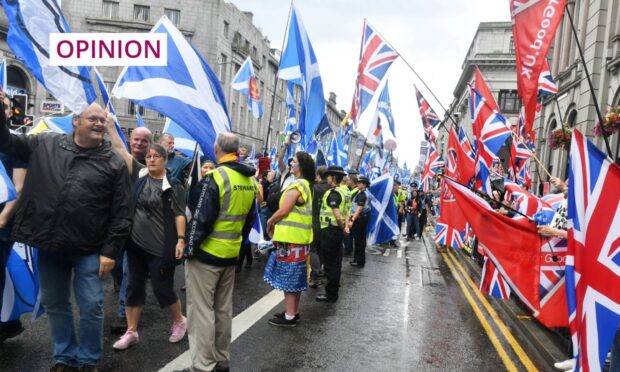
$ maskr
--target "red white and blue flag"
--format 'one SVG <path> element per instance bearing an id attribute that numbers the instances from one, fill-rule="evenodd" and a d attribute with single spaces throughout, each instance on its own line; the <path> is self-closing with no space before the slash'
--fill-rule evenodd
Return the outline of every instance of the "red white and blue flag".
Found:
<path id="1" fill-rule="evenodd" d="M 480 290 L 483 294 L 492 296 L 493 297 L 504 300 L 509 299 L 511 292 L 510 288 L 493 262 L 487 257 L 485 257 L 482 272 L 480 286 Z"/>
<path id="2" fill-rule="evenodd" d="M 450 246 L 455 249 L 459 249 L 463 246 L 464 233 L 455 229 L 447 224 L 437 221 L 435 240 L 437 244 L 443 245 Z"/>
<path id="3" fill-rule="evenodd" d="M 356 84 L 350 113 L 350 117 L 356 127 L 359 118 L 368 106 L 380 83 L 392 63 L 398 56 L 397 52 L 387 43 L 382 38 L 365 19 L 364 22 L 360 54 Z"/>
<path id="4" fill-rule="evenodd" d="M 425 134 L 425 139 L 428 141 L 435 141 L 435 136 L 432 129 L 439 124 L 441 120 L 431 107 L 427 100 L 424 98 L 415 85 L 414 85 L 417 100 L 422 121 L 423 127 Z"/>
<path id="5" fill-rule="evenodd" d="M 546 58 L 543 64 L 543 68 L 540 74 L 538 82 L 538 96 L 539 100 L 544 97 L 550 96 L 558 93 L 558 87 L 554 80 L 549 67 L 548 60 L 547 62 Z"/>
<path id="6" fill-rule="evenodd" d="M 620 323 L 620 242 L 620 168 L 580 132 L 576 128 L 573 132 L 570 153 L 570 163 L 568 201 L 568 251 L 566 263 L 566 292 L 573 349 L 577 362 L 575 370 L 594 371 L 601 371 Z"/>
<path id="7" fill-rule="evenodd" d="M 425 164 L 422 175 L 423 191 L 426 192 L 430 191 L 430 187 L 432 179 L 436 176 L 445 163 L 439 154 L 436 148 L 435 142 L 430 142 L 429 145 L 426 159 Z"/>
<path id="8" fill-rule="evenodd" d="M 447 162 L 445 172 L 446 175 L 456 180 L 462 184 L 469 184 L 475 173 L 475 160 L 468 140 L 466 136 L 464 141 L 460 142 L 458 137 L 454 128 L 451 128 L 449 132 L 449 136 L 447 152 Z"/>

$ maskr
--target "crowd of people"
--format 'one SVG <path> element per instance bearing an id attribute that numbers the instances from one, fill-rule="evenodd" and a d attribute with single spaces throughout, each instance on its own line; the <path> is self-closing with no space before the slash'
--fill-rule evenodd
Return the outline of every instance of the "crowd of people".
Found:
<path id="1" fill-rule="evenodd" d="M 320 302 L 338 302 L 343 256 L 351 256 L 350 265 L 362 269 L 366 263 L 366 235 L 371 210 L 368 178 L 337 166 L 316 166 L 312 157 L 301 150 L 288 160 L 282 147 L 275 167 L 254 164 L 234 133 L 221 133 L 214 144 L 215 159 L 201 162 L 199 181 L 193 180 L 193 161 L 174 150 L 174 137 L 165 133 L 155 142 L 151 131 L 144 127 L 133 129 L 127 145 L 115 129 L 113 116 L 95 103 L 73 118 L 73 133 L 42 133 L 34 136 L 11 133 L 7 123 L 11 113 L 9 100 L 2 95 L 4 107 L 0 121 L 0 146 L 3 164 L 17 189 L 19 199 L 5 204 L 0 214 L 2 273 L 14 241 L 38 247 L 38 265 L 42 306 L 45 310 L 53 344 L 54 371 L 95 371 L 103 354 L 104 312 L 103 275 L 111 271 L 118 294 L 118 315 L 109 328 L 120 337 L 112 344 L 115 350 L 124 350 L 140 342 L 139 326 L 146 299 L 146 287 L 149 280 L 156 300 L 170 315 L 171 328 L 168 342 L 176 343 L 188 336 L 193 371 L 222 371 L 229 369 L 232 318 L 232 298 L 235 273 L 252 264 L 253 254 L 249 236 L 257 218 L 263 227 L 264 239 L 273 243 L 264 270 L 264 281 L 285 293 L 284 309 L 268 321 L 274 326 L 295 327 L 300 317 L 300 295 L 309 287 L 325 286 L 315 298 Z M 430 207 L 427 199 L 397 186 L 394 193 L 395 202 L 415 227 L 409 229 L 411 236 L 421 236 L 424 217 Z M 24 329 L 18 318 L 0 325 L 1 341 L 19 335 Z M 175 291 L 175 271 L 181 269 L 185 272 L 186 309 Z M 75 329 L 72 296 L 79 309 L 79 329 Z"/>

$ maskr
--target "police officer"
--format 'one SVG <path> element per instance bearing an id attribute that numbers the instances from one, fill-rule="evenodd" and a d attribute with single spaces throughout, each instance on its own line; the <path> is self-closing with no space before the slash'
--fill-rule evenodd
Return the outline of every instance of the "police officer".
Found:
<path id="1" fill-rule="evenodd" d="M 342 244 L 344 236 L 349 234 L 349 229 L 346 223 L 345 216 L 345 196 L 339 186 L 346 173 L 341 166 L 330 166 L 325 173 L 328 185 L 330 188 L 323 197 L 321 204 L 320 218 L 321 228 L 321 248 L 324 260 L 323 265 L 327 280 L 325 287 L 325 293 L 317 296 L 316 300 L 320 302 L 336 302 L 338 298 L 343 254 L 343 249 Z"/>
<path id="2" fill-rule="evenodd" d="M 352 233 L 354 249 L 354 260 L 349 263 L 353 266 L 364 267 L 365 263 L 366 238 L 367 230 L 367 226 L 370 214 L 370 206 L 367 191 L 367 187 L 371 184 L 368 178 L 364 176 L 359 176 L 357 182 L 357 192 L 352 200 L 350 212 L 350 216 L 348 225 Z"/>
<path id="3" fill-rule="evenodd" d="M 232 322 L 232 296 L 237 258 L 242 240 L 247 238 L 252 227 L 256 213 L 255 202 L 258 188 L 254 176 L 255 172 L 254 168 L 238 162 L 239 139 L 233 133 L 222 133 L 218 136 L 214 149 L 218 166 L 199 183 L 200 193 L 189 230 L 186 271 L 186 286 L 188 309 L 188 322 L 190 355 L 193 371 L 229 370 Z"/>

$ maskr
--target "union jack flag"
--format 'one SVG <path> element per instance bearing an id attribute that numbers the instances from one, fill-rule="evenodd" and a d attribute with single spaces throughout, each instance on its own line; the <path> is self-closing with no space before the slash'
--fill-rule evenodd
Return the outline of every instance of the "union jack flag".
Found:
<path id="1" fill-rule="evenodd" d="M 540 281 L 539 279 L 541 304 L 542 306 L 545 302 L 545 298 L 564 277 L 565 271 L 565 262 L 568 245 L 567 239 L 557 238 L 553 238 L 549 240 L 543 240 L 541 250 Z"/>
<path id="2" fill-rule="evenodd" d="M 563 199 L 564 201 L 564 194 L 562 193 L 557 193 L 555 194 L 548 194 L 541 197 L 542 200 L 548 204 L 554 209 L 552 210 L 556 210 L 561 206 Z"/>
<path id="3" fill-rule="evenodd" d="M 428 102 L 414 85 L 415 90 L 418 104 L 425 134 L 425 139 L 428 141 L 435 141 L 435 135 L 431 129 L 438 125 L 441 121 Z"/>
<path id="4" fill-rule="evenodd" d="M 358 69 L 355 90 L 350 115 L 351 119 L 356 126 L 358 119 L 368 106 L 381 81 L 394 60 L 398 57 L 397 52 L 387 44 L 366 20 L 364 20 L 363 31 Z"/>
<path id="5" fill-rule="evenodd" d="M 568 250 L 566 262 L 566 289 L 569 318 L 574 354 L 577 361 L 575 370 L 594 371 L 603 371 L 604 364 L 620 322 L 620 292 L 617 288 L 620 284 L 620 168 L 598 148 L 586 139 L 582 133 L 574 129 L 570 151 L 570 162 L 568 202 Z"/>
<path id="6" fill-rule="evenodd" d="M 445 163 L 437 151 L 436 147 L 435 142 L 430 142 L 428 150 L 424 168 L 422 176 L 423 190 L 424 192 L 428 192 L 430 189 L 431 180 L 436 176 L 440 169 Z"/>
<path id="7" fill-rule="evenodd" d="M 509 299 L 511 292 L 511 290 L 507 283 L 491 260 L 487 257 L 485 257 L 482 272 L 480 286 L 480 291 L 484 294 L 501 299 Z"/>
<path id="8" fill-rule="evenodd" d="M 437 221 L 435 240 L 437 244 L 443 245 L 450 246 L 455 249 L 459 249 L 463 246 L 464 233 L 457 230 L 446 224 Z"/>
<path id="9" fill-rule="evenodd" d="M 475 149 L 469 139 L 465 131 L 461 125 L 459 128 L 458 136 L 459 142 L 463 151 L 473 160 L 475 160 Z"/>
<path id="10" fill-rule="evenodd" d="M 544 97 L 546 97 L 558 93 L 558 87 L 555 82 L 550 71 L 547 59 L 543 62 L 543 67 L 539 76 L 538 85 L 538 97 L 540 101 Z"/>

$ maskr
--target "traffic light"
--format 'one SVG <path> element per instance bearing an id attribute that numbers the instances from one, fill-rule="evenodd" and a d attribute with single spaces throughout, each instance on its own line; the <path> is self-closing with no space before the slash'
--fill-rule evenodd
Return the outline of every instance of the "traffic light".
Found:
<path id="1" fill-rule="evenodd" d="M 12 103 L 12 109 L 13 115 L 11 119 L 13 125 L 22 125 L 26 115 L 27 101 L 27 95 L 19 94 L 14 94 L 11 99 Z"/>

